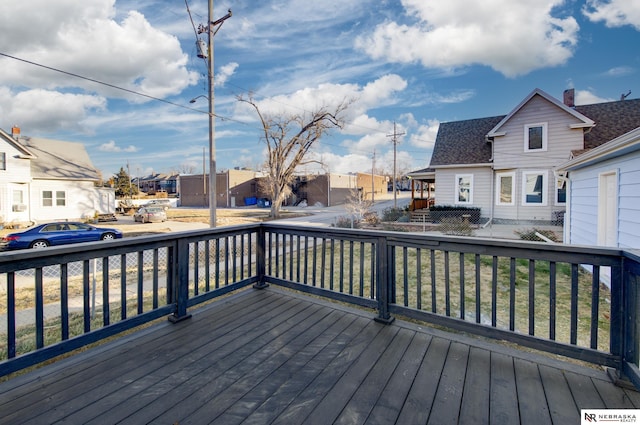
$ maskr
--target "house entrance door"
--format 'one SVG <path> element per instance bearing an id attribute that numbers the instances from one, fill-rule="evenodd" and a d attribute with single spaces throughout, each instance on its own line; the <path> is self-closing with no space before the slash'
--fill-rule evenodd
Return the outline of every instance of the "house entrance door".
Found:
<path id="1" fill-rule="evenodd" d="M 599 174 L 599 179 L 598 202 L 598 245 L 617 247 L 617 200 L 618 196 L 617 183 L 618 177 L 616 171 Z"/>

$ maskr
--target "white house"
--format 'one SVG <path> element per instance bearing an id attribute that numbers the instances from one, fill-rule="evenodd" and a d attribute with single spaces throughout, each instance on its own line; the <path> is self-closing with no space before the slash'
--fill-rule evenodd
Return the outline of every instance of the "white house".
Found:
<path id="1" fill-rule="evenodd" d="M 497 222 L 554 222 L 565 213 L 566 189 L 565 180 L 555 173 L 556 167 L 578 153 L 601 145 L 640 126 L 640 99 L 624 100 L 588 105 L 574 105 L 572 90 L 565 91 L 563 103 L 538 88 L 526 96 L 508 115 L 441 123 L 432 155 L 428 176 L 435 176 L 435 203 L 440 204 L 480 207 L 482 216 Z M 414 178 L 419 178 L 423 175 L 416 172 Z"/>
<path id="2" fill-rule="evenodd" d="M 0 222 L 6 224 L 24 224 L 55 220 L 75 220 L 114 212 L 114 193 L 112 189 L 95 187 L 95 183 L 100 179 L 83 145 L 76 143 L 20 136 L 20 130 L 14 126 L 11 135 L 0 129 Z"/>
<path id="3" fill-rule="evenodd" d="M 559 165 L 558 172 L 564 175 L 568 182 L 567 209 L 564 226 L 564 241 L 573 244 L 616 247 L 627 249 L 640 249 L 640 126 L 633 130 L 617 138 Z"/>

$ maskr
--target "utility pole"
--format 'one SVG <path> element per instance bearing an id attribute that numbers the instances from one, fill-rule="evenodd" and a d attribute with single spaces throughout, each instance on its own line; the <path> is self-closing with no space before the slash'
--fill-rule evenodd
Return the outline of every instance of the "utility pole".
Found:
<path id="1" fill-rule="evenodd" d="M 209 219 L 211 228 L 216 227 L 216 212 L 217 200 L 216 175 L 217 177 L 216 164 L 215 131 L 214 73 L 214 36 L 217 32 L 224 21 L 233 15 L 229 8 L 227 15 L 213 22 L 213 11 L 214 9 L 213 0 L 208 0 L 208 22 L 206 26 L 200 25 L 198 29 L 198 35 L 206 31 L 208 35 L 207 57 L 208 67 L 208 91 L 209 115 L 209 207 L 210 215 Z M 200 40 L 198 40 L 196 45 L 200 46 Z"/>
<path id="2" fill-rule="evenodd" d="M 398 142 L 399 144 L 398 137 L 406 134 L 403 132 L 398 134 L 396 127 L 396 123 L 394 120 L 394 128 L 393 133 L 386 136 L 391 137 L 394 147 L 393 171 L 393 184 L 394 204 L 394 208 L 397 208 L 397 196 L 396 178 L 397 146 Z"/>

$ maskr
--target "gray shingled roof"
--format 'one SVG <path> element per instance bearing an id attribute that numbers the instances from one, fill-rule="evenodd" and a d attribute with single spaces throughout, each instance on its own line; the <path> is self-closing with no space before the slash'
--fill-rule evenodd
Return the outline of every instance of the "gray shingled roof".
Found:
<path id="1" fill-rule="evenodd" d="M 595 121 L 596 125 L 584 136 L 585 142 L 584 149 L 590 149 L 599 146 L 635 129 L 640 126 L 640 99 L 625 100 L 588 105 L 576 106 L 576 110 Z"/>
<path id="2" fill-rule="evenodd" d="M 21 137 L 20 142 L 31 152 L 37 157 L 31 160 L 31 172 L 33 178 L 67 180 L 99 180 L 100 178 L 87 153 L 83 144 L 79 143 L 61 141 L 37 138 Z"/>
<path id="3" fill-rule="evenodd" d="M 485 164 L 490 162 L 491 156 L 491 145 L 486 141 L 485 137 L 505 116 L 493 117 L 441 123 L 440 124 L 430 164 L 430 167 L 443 165 L 466 164 Z"/>
<path id="4" fill-rule="evenodd" d="M 501 116 L 442 123 L 440 125 L 431 161 L 430 166 L 486 164 L 491 161 L 491 145 L 485 141 L 485 137 L 506 115 Z M 633 99 L 588 105 L 576 106 L 575 110 L 594 121 L 595 125 L 584 136 L 586 150 L 596 147 L 614 139 L 640 126 L 640 99 Z"/>

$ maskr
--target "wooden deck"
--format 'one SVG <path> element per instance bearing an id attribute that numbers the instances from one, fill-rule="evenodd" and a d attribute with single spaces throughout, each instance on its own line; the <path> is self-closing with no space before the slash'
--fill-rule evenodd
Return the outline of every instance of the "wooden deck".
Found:
<path id="1" fill-rule="evenodd" d="M 193 317 L 177 324 L 165 322 L 0 384 L 0 424 L 96 423 L 225 424 L 307 423 L 312 424 L 425 424 L 578 424 L 580 408 L 640 408 L 640 394 L 611 384 L 605 372 L 500 345 L 397 320 L 388 326 L 375 322 L 371 313 L 270 287 L 265 290 L 247 290 L 193 311 Z"/>

